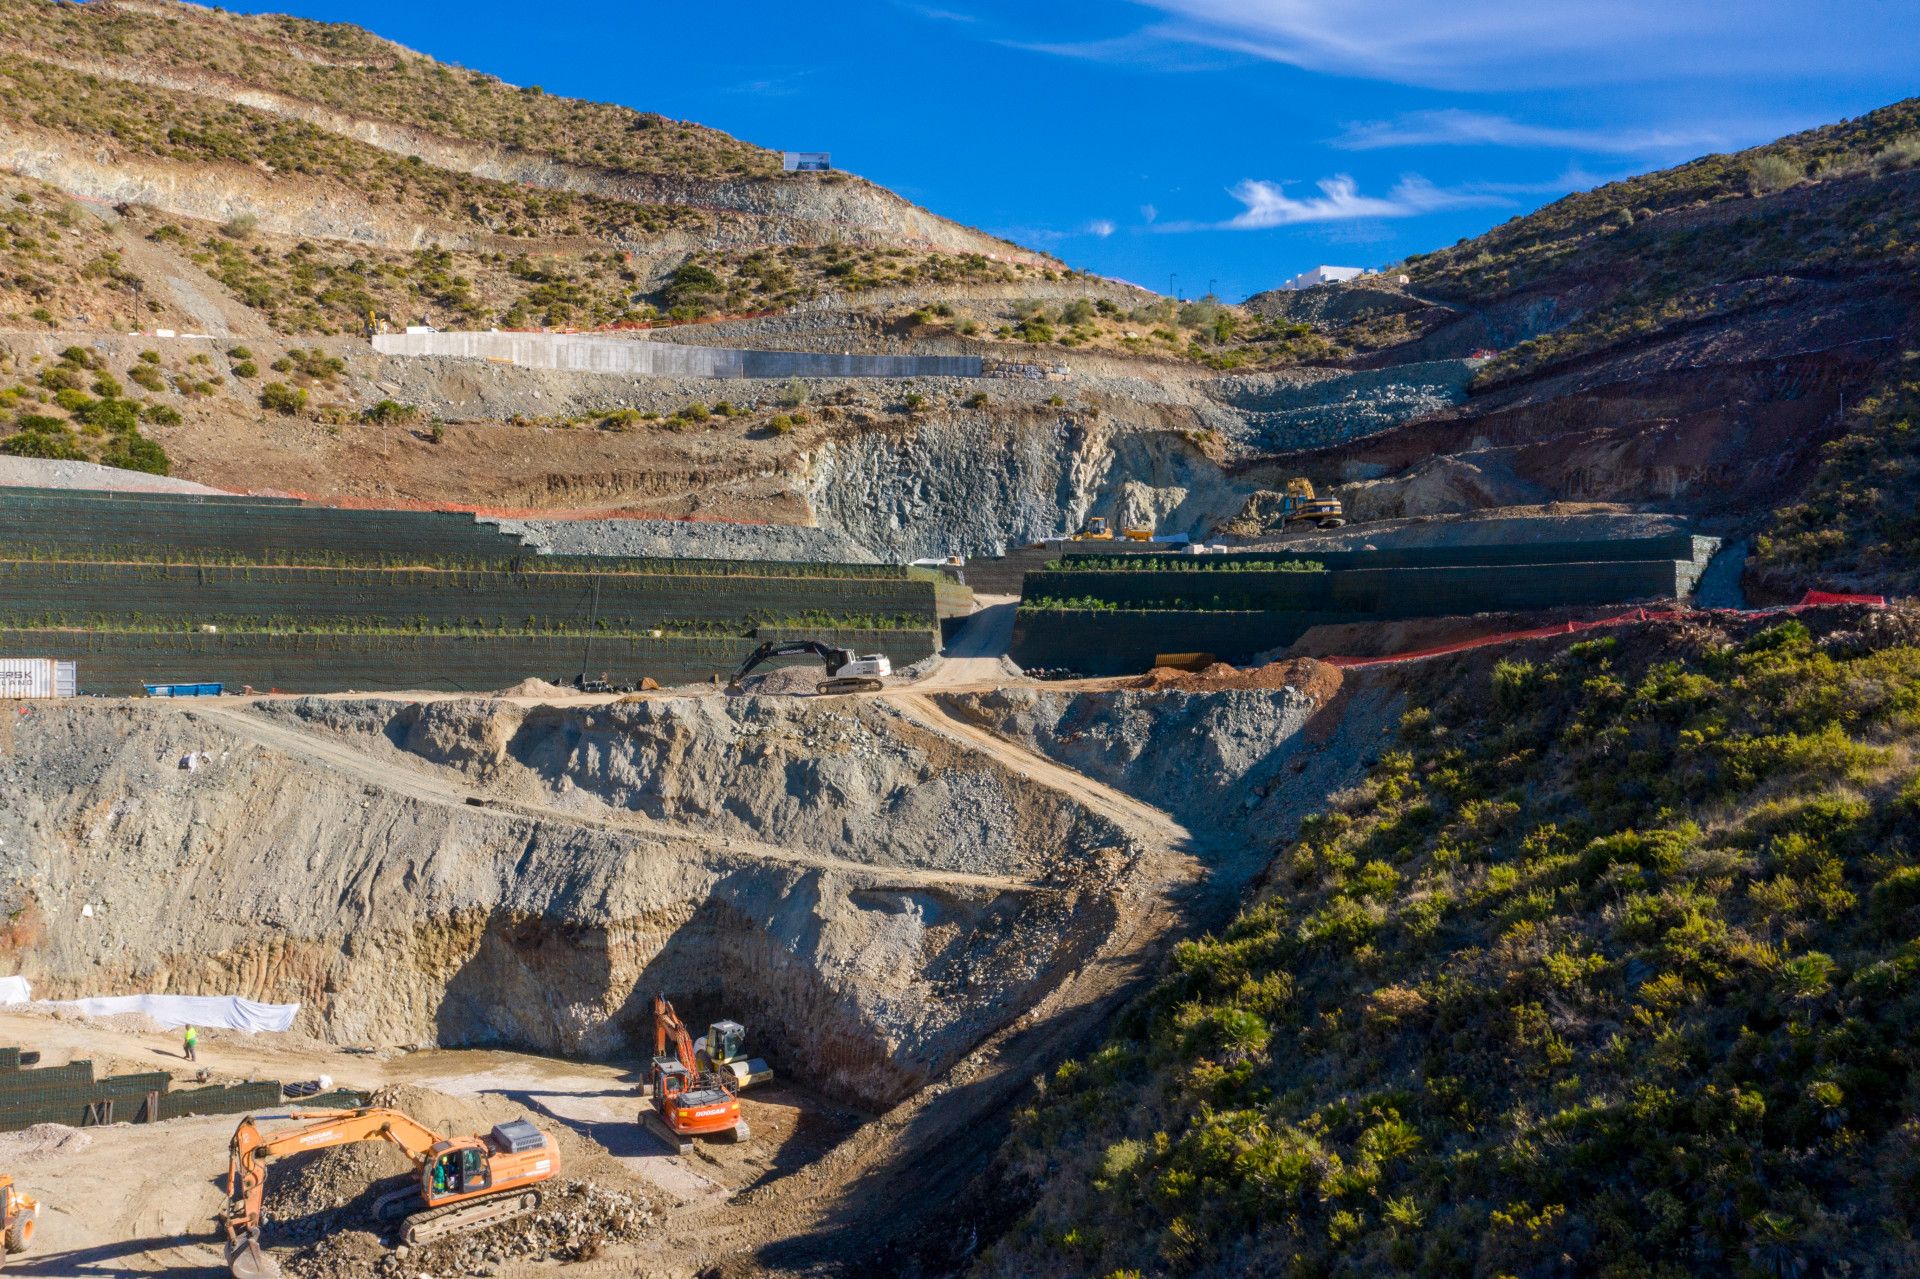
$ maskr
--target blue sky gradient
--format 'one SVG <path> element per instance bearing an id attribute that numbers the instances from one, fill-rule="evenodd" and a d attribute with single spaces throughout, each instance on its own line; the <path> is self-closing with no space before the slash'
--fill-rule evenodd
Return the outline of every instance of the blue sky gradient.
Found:
<path id="1" fill-rule="evenodd" d="M 1235 301 L 1319 262 L 1376 266 L 1471 235 L 1575 189 L 1864 112 L 1913 93 L 1920 56 L 1920 7 L 1907 0 L 1479 0 L 1469 5 L 1420 0 L 1030 0 L 660 3 L 332 0 L 227 1 L 226 8 L 356 23 L 427 54 L 557 93 L 606 100 L 710 125 L 767 147 L 832 151 L 835 161 L 949 217 L 1054 253 L 1073 266 L 1196 297 L 1210 288 Z"/>

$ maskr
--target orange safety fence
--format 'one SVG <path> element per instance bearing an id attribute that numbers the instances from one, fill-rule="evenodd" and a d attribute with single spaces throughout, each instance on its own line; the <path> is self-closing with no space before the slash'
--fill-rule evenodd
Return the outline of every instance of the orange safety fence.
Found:
<path id="1" fill-rule="evenodd" d="M 1753 610 L 1719 609 L 1671 609 L 1651 611 L 1643 607 L 1605 618 L 1582 621 L 1571 621 L 1538 628 L 1500 632 L 1387 656 L 1375 657 L 1328 657 L 1320 660 L 1338 668 L 1355 669 L 1417 661 L 1479 648 L 1644 622 L 1672 620 L 1705 614 L 1732 614 L 1750 616 L 1797 613 L 1812 606 L 1857 605 L 1886 608 L 1886 596 L 1808 590 L 1799 603 Z"/>

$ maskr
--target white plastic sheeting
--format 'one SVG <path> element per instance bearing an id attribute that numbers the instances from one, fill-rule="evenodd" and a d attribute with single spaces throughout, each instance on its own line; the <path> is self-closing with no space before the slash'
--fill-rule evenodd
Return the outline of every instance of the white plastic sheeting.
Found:
<path id="1" fill-rule="evenodd" d="M 105 1017 L 128 1013 L 143 1013 L 165 1028 L 188 1026 L 235 1029 L 251 1033 L 289 1031 L 300 1004 L 266 1004 L 235 996 L 135 995 L 48 1001 L 49 1006 L 75 1011 L 87 1016 Z M 0 978 L 0 1005 L 26 1003 L 32 1000 L 30 985 L 24 977 Z"/>

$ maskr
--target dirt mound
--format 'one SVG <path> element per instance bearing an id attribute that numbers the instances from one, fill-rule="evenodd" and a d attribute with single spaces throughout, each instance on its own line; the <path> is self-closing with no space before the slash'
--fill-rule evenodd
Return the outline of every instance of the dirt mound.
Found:
<path id="1" fill-rule="evenodd" d="M 1123 684 L 1126 688 L 1156 691 L 1182 691 L 1201 692 L 1295 688 L 1307 693 L 1318 706 L 1325 706 L 1338 692 L 1343 681 L 1340 670 L 1309 657 L 1274 661 L 1257 667 L 1241 668 L 1219 661 L 1197 671 L 1160 667 Z"/>
<path id="2" fill-rule="evenodd" d="M 409 1250 L 395 1246 L 393 1226 L 375 1221 L 372 1210 L 378 1197 L 405 1184 L 412 1171 L 408 1160 L 391 1144 L 368 1142 L 288 1158 L 273 1174 L 266 1205 L 265 1242 L 284 1255 L 286 1271 L 303 1279 L 369 1279 L 377 1275 L 449 1277 L 483 1274 L 506 1259 L 585 1260 L 612 1244 L 640 1238 L 657 1219 L 657 1212 L 629 1175 L 600 1145 L 553 1121 L 528 1115 L 520 1106 L 500 1097 L 458 1097 L 398 1084 L 374 1093 L 372 1104 L 397 1109 L 445 1135 L 484 1133 L 498 1122 L 532 1117 L 560 1146 L 563 1176 L 542 1186 L 543 1204 L 534 1214 Z"/>
<path id="3" fill-rule="evenodd" d="M 786 695 L 814 693 L 825 675 L 817 666 L 794 665 L 775 669 L 764 674 L 750 677 L 743 685 L 742 692 L 758 695 Z"/>
<path id="4" fill-rule="evenodd" d="M 534 677 L 529 677 L 510 687 L 499 691 L 499 697 L 553 698 L 575 696 L 575 690 Z"/>
<path id="5" fill-rule="evenodd" d="M 40 1123 L 17 1131 L 0 1134 L 0 1166 L 11 1166 L 27 1156 L 50 1154 L 74 1154 L 84 1150 L 93 1143 L 92 1136 L 78 1129 L 56 1123 Z"/>

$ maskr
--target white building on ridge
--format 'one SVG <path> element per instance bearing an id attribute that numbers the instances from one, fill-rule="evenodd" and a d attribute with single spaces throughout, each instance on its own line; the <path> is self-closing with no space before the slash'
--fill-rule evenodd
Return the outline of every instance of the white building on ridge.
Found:
<path id="1" fill-rule="evenodd" d="M 1346 282 L 1375 272 L 1365 268 L 1340 266 L 1319 265 L 1284 282 L 1280 287 L 1286 290 L 1299 290 L 1325 284 Z"/>

